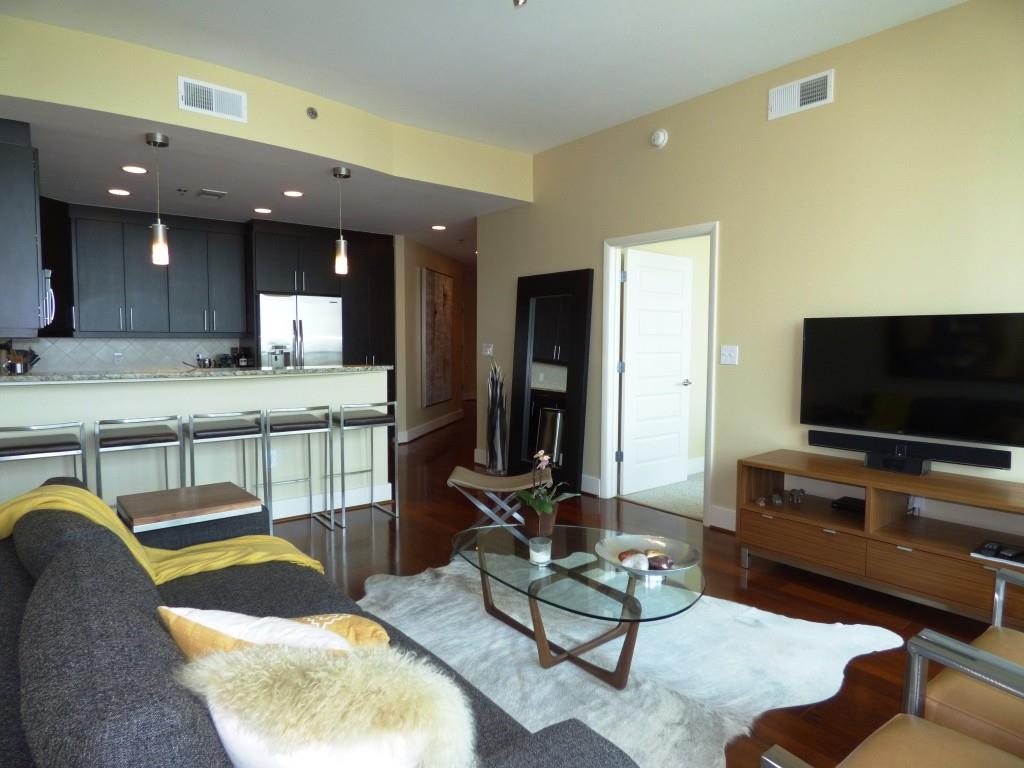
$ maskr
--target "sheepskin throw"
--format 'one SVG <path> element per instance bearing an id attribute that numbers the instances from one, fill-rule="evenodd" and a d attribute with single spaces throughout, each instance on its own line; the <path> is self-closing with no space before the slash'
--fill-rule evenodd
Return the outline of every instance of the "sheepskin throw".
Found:
<path id="1" fill-rule="evenodd" d="M 184 666 L 180 677 L 185 686 L 205 699 L 225 748 L 236 768 L 313 768 L 344 765 L 369 765 L 393 768 L 469 768 L 474 765 L 474 731 L 472 713 L 460 689 L 451 680 L 420 659 L 390 648 L 370 648 L 343 655 L 320 649 L 256 646 L 232 652 L 209 654 Z"/>

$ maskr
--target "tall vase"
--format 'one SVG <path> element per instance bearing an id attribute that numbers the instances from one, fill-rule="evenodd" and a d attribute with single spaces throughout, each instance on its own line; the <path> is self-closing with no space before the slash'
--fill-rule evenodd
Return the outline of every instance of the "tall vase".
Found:
<path id="1" fill-rule="evenodd" d="M 502 368 L 492 361 L 488 382 L 487 427 L 487 471 L 492 474 L 503 475 L 507 473 L 507 446 L 508 434 L 507 409 Z"/>
<path id="2" fill-rule="evenodd" d="M 551 514 L 538 514 L 530 507 L 524 506 L 521 513 L 524 520 L 524 527 L 527 533 L 530 538 L 539 537 L 544 537 L 551 538 L 554 532 L 554 527 L 556 523 L 558 505 L 556 504 Z"/>

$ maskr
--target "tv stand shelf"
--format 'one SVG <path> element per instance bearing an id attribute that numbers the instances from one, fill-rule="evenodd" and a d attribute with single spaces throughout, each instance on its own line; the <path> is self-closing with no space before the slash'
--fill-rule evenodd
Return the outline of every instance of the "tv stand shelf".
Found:
<path id="1" fill-rule="evenodd" d="M 1022 571 L 1024 567 L 999 564 L 971 557 L 971 550 L 989 539 L 1024 546 L 1024 537 L 942 520 L 908 516 L 906 510 L 911 496 L 997 511 L 1007 514 L 1024 515 L 1024 484 L 944 473 L 913 476 L 867 468 L 857 460 L 789 450 L 779 450 L 739 460 L 737 484 L 737 536 L 745 569 L 752 554 L 983 620 L 990 618 L 995 569 L 1002 566 Z M 834 510 L 829 499 L 808 495 L 801 504 L 772 505 L 771 494 L 785 491 L 786 475 L 836 483 L 864 490 L 864 513 Z M 1012 590 L 1008 594 L 1006 616 L 1011 623 L 1024 625 L 1024 595 Z M 764 507 L 757 506 L 759 496 L 768 500 Z"/>

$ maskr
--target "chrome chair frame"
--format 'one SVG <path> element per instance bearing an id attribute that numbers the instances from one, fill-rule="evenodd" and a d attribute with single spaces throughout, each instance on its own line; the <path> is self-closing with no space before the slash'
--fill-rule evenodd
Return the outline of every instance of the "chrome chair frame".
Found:
<path id="1" fill-rule="evenodd" d="M 397 520 L 400 516 L 399 487 L 397 421 L 397 400 L 383 402 L 362 404 L 343 404 L 338 408 L 339 460 L 339 473 L 341 484 L 341 527 L 347 527 L 347 497 L 346 474 L 370 474 L 369 490 L 370 496 L 369 507 L 385 513 Z M 394 479 L 392 486 L 391 510 L 374 501 L 374 430 L 382 427 L 394 431 L 393 442 Z M 370 429 L 370 468 L 347 473 L 345 461 L 345 431 Z M 391 420 L 378 424 L 345 426 L 345 413 L 360 410 L 375 410 L 385 408 L 380 416 L 389 416 Z M 335 517 L 333 507 L 327 520 L 320 520 L 332 531 L 335 526 Z"/>
<path id="2" fill-rule="evenodd" d="M 263 497 L 265 505 L 269 492 L 267 481 L 267 455 L 264 444 L 263 433 L 264 411 L 260 410 L 211 413 L 198 413 L 189 415 L 189 432 L 190 485 L 197 486 L 195 454 L 196 445 L 209 443 L 239 441 L 243 442 L 242 449 L 242 487 L 248 492 L 250 488 L 247 477 L 247 466 L 244 441 L 255 440 L 254 452 L 257 493 L 260 485 L 260 466 L 263 465 Z M 200 421 L 234 419 L 254 419 L 253 425 L 257 428 L 256 432 L 249 434 L 195 439 L 196 418 Z"/>
<path id="3" fill-rule="evenodd" d="M 102 482 L 101 455 L 107 453 L 137 450 L 163 448 L 164 462 L 165 488 L 170 488 L 167 448 L 178 447 L 179 472 L 179 488 L 186 485 L 186 472 L 182 418 L 180 415 L 171 416 L 97 420 L 94 424 L 94 446 L 96 469 L 96 495 L 103 499 Z M 177 436 L 177 440 L 173 442 L 157 442 L 135 445 L 101 448 L 100 442 L 102 427 L 112 425 L 140 425 L 164 423 L 172 426 Z"/>
<path id="4" fill-rule="evenodd" d="M 0 457 L 0 462 L 5 462 L 71 456 L 73 461 L 73 468 L 74 476 L 78 478 L 78 457 L 81 457 L 81 479 L 84 484 L 88 485 L 86 444 L 83 421 L 75 421 L 50 424 L 21 426 L 0 427 L 0 435 L 7 434 L 29 433 L 53 430 L 65 430 L 77 428 L 79 437 L 79 449 L 70 451 L 44 452 L 5 457 Z"/>
<path id="5" fill-rule="evenodd" d="M 269 409 L 265 410 L 263 420 L 265 463 L 265 474 L 268 491 L 265 503 L 270 510 L 270 530 L 273 531 L 273 485 L 307 483 L 309 512 L 310 516 L 324 524 L 321 516 L 329 514 L 333 519 L 333 411 L 329 405 L 318 406 Z M 285 437 L 305 435 L 307 448 L 307 475 L 303 477 L 276 481 L 272 480 L 271 441 L 272 437 Z M 324 511 L 318 513 L 313 510 L 312 438 L 314 434 L 324 434 Z M 287 414 L 326 414 L 326 426 L 310 428 L 297 427 L 275 432 L 271 429 L 273 416 Z"/>

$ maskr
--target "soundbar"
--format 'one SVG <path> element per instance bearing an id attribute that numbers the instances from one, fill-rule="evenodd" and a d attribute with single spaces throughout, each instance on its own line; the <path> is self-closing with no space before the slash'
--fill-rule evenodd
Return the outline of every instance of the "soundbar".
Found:
<path id="1" fill-rule="evenodd" d="M 1011 455 L 1010 451 L 949 444 L 925 442 L 814 430 L 808 430 L 808 441 L 810 445 L 865 453 L 865 466 L 873 468 L 918 475 L 928 473 L 931 461 L 1001 469 L 1011 469 Z"/>

